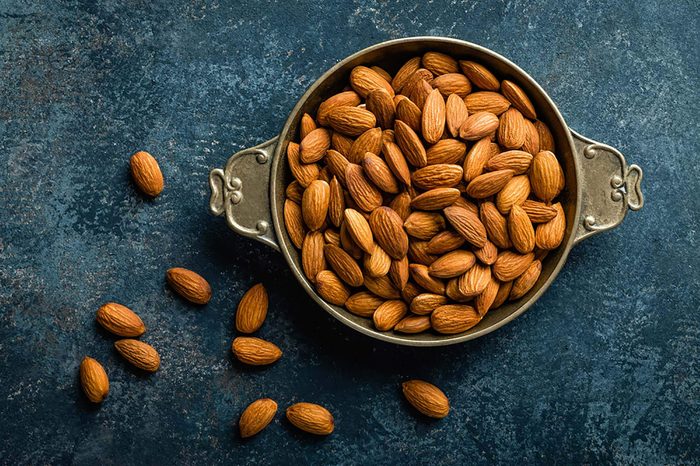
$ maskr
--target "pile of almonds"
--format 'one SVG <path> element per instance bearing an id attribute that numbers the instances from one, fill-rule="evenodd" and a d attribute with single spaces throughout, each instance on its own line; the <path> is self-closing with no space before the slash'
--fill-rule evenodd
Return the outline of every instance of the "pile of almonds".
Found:
<path id="1" fill-rule="evenodd" d="M 442 334 L 462 333 L 477 324 L 488 311 L 525 295 L 537 282 L 545 255 L 562 243 L 566 226 L 564 210 L 556 199 L 565 186 L 564 173 L 556 157 L 553 137 L 546 124 L 537 119 L 536 109 L 524 91 L 514 82 L 499 79 L 480 63 L 456 59 L 435 51 L 409 60 L 392 76 L 380 67 L 357 66 L 350 72 L 349 87 L 321 102 L 314 117 L 305 113 L 299 123 L 299 142 L 288 142 L 287 163 L 295 180 L 287 186 L 284 216 L 288 237 L 301 253 L 302 270 L 324 300 L 357 315 L 372 319 L 376 330 L 415 334 L 431 329 Z"/>

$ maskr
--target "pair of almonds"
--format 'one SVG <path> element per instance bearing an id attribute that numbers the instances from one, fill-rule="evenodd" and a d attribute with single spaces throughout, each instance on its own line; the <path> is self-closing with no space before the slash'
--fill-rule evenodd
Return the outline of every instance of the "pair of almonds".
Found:
<path id="1" fill-rule="evenodd" d="M 237 331 L 247 334 L 253 333 L 261 328 L 266 318 L 269 300 L 265 287 L 261 284 L 256 284 L 245 293 L 239 302 L 236 312 L 235 324 Z M 275 344 L 260 338 L 245 336 L 239 336 L 232 342 L 232 352 L 239 361 L 245 364 L 259 366 L 272 364 L 281 358 L 283 351 Z"/>
<path id="2" fill-rule="evenodd" d="M 306 432 L 317 435 L 330 435 L 334 429 L 334 417 L 325 407 L 313 403 L 301 402 L 289 406 L 286 411 L 286 416 L 290 423 L 296 427 Z M 273 420 L 278 408 L 277 402 L 268 398 L 263 398 L 251 403 L 243 412 L 239 421 L 240 434 L 242 438 L 249 438 L 259 433 Z"/>

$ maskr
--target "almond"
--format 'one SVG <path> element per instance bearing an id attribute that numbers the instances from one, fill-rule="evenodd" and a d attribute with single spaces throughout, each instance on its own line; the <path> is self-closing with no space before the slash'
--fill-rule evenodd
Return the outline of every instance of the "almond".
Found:
<path id="1" fill-rule="evenodd" d="M 439 388 L 427 382 L 419 380 L 410 380 L 402 384 L 403 393 L 408 402 L 416 409 L 423 414 L 429 417 L 439 419 L 447 416 L 450 409 L 449 400 Z"/>
<path id="2" fill-rule="evenodd" d="M 462 236 L 455 232 L 451 231 L 443 231 L 431 238 L 427 246 L 427 252 L 431 254 L 443 254 L 452 251 L 461 247 L 466 241 Z"/>
<path id="3" fill-rule="evenodd" d="M 437 233 L 445 229 L 445 220 L 439 213 L 431 212 L 415 212 L 410 214 L 404 223 L 404 227 L 408 235 L 418 239 L 427 240 L 431 239 Z"/>
<path id="4" fill-rule="evenodd" d="M 491 91 L 497 91 L 500 84 L 498 80 L 487 68 L 480 64 L 472 61 L 468 61 L 460 60 L 459 64 L 462 71 L 475 86 L 481 89 Z"/>
<path id="5" fill-rule="evenodd" d="M 428 270 L 430 275 L 437 278 L 451 278 L 459 276 L 471 268 L 475 263 L 475 257 L 472 252 L 465 250 L 456 250 L 443 255 L 436 260 L 430 265 Z"/>
<path id="6" fill-rule="evenodd" d="M 157 371 L 160 365 L 160 358 L 158 352 L 151 346 L 141 341 L 133 339 L 123 339 L 115 342 L 114 345 L 119 354 L 131 364 L 138 368 L 149 372 L 153 372 Z"/>
<path id="7" fill-rule="evenodd" d="M 512 300 L 518 299 L 526 294 L 535 284 L 541 273 L 541 262 L 538 260 L 534 260 L 530 265 L 525 272 L 513 281 L 513 285 L 509 297 Z"/>
<path id="8" fill-rule="evenodd" d="M 396 106 L 395 120 L 401 120 L 411 128 L 415 132 L 421 131 L 422 117 L 422 110 L 414 102 L 407 98 L 403 98 Z"/>
<path id="9" fill-rule="evenodd" d="M 499 170 L 480 175 L 470 181 L 467 187 L 466 193 L 473 198 L 478 199 L 483 199 L 494 195 L 501 191 L 512 178 L 515 173 L 511 170 Z"/>
<path id="10" fill-rule="evenodd" d="M 412 89 L 411 94 L 408 96 L 411 101 L 415 103 L 421 110 L 424 106 L 428 97 L 433 90 L 432 86 L 425 80 L 421 79 L 416 83 Z"/>
<path id="11" fill-rule="evenodd" d="M 459 288 L 459 282 L 461 277 L 456 277 L 458 278 L 449 279 L 446 285 L 446 295 L 452 300 L 458 303 L 466 303 L 472 301 L 474 297 L 472 296 L 467 296 L 462 293 Z"/>
<path id="12" fill-rule="evenodd" d="M 561 191 L 564 187 L 564 177 L 562 169 L 555 155 L 549 151 L 541 151 L 534 156 L 530 172 L 530 182 L 533 192 L 538 198 L 547 203 L 551 202 Z"/>
<path id="13" fill-rule="evenodd" d="M 500 282 L 498 291 L 494 300 L 490 308 L 493 309 L 497 308 L 504 304 L 508 298 L 513 284 L 513 280 L 508 282 Z"/>
<path id="14" fill-rule="evenodd" d="M 492 265 L 496 261 L 498 253 L 498 249 L 495 244 L 487 240 L 485 244 L 482 248 L 474 249 L 474 254 L 478 260 L 487 265 Z"/>
<path id="15" fill-rule="evenodd" d="M 327 229 L 323 231 L 324 240 L 326 244 L 332 244 L 340 247 L 340 237 L 339 232 L 330 228 Z"/>
<path id="16" fill-rule="evenodd" d="M 535 232 L 532 224 L 526 212 L 518 205 L 513 205 L 508 218 L 508 226 L 509 236 L 512 243 L 516 250 L 523 254 L 531 252 L 535 246 Z"/>
<path id="17" fill-rule="evenodd" d="M 511 81 L 505 80 L 501 82 L 501 92 L 512 104 L 516 108 L 526 117 L 530 119 L 536 119 L 536 113 L 533 105 L 530 100 L 520 87 Z"/>
<path id="18" fill-rule="evenodd" d="M 343 306 L 349 297 L 350 293 L 347 287 L 342 282 L 335 273 L 329 270 L 322 270 L 317 274 L 315 282 L 317 292 L 325 301 L 338 306 Z"/>
<path id="19" fill-rule="evenodd" d="M 328 126 L 328 114 L 337 107 L 355 107 L 360 104 L 361 100 L 360 96 L 355 92 L 350 90 L 338 93 L 322 102 L 319 107 L 316 116 L 318 123 L 323 126 Z"/>
<path id="20" fill-rule="evenodd" d="M 380 246 L 375 243 L 373 250 L 371 254 L 365 254 L 364 261 L 363 263 L 366 274 L 372 277 L 380 277 L 388 274 L 391 264 L 392 259 Z"/>
<path id="21" fill-rule="evenodd" d="M 363 281 L 363 274 L 357 262 L 346 252 L 340 247 L 328 243 L 324 247 L 324 256 L 326 261 L 342 281 L 353 287 L 358 287 L 362 285 Z"/>
<path id="22" fill-rule="evenodd" d="M 500 283 L 496 279 L 492 277 L 485 289 L 474 299 L 474 305 L 477 312 L 480 317 L 484 316 L 492 306 L 497 296 L 498 291 L 500 287 Z"/>
<path id="23" fill-rule="evenodd" d="M 392 329 L 407 313 L 407 306 L 402 300 L 389 300 L 381 304 L 375 311 L 373 315 L 373 320 L 375 328 L 380 331 L 387 331 Z"/>
<path id="24" fill-rule="evenodd" d="M 566 229 L 566 218 L 562 207 L 560 203 L 557 203 L 552 206 L 556 209 L 557 213 L 555 217 L 548 222 L 540 224 L 537 227 L 535 235 L 535 243 L 538 248 L 546 250 L 551 250 L 557 248 L 563 240 Z"/>
<path id="25" fill-rule="evenodd" d="M 401 150 L 398 145 L 392 142 L 389 142 L 384 145 L 383 154 L 386 162 L 391 171 L 398 180 L 405 185 L 410 185 L 411 181 L 411 176 L 409 168 L 405 158 Z"/>
<path id="26" fill-rule="evenodd" d="M 487 286 L 491 278 L 491 267 L 477 263 L 476 262 L 473 267 L 466 271 L 463 275 L 459 277 L 458 286 L 460 292 L 463 296 L 470 297 L 479 296 Z"/>
<path id="27" fill-rule="evenodd" d="M 298 181 L 294 180 L 286 187 L 285 194 L 287 198 L 297 204 L 301 204 L 304 189 Z"/>
<path id="28" fill-rule="evenodd" d="M 412 181 L 413 185 L 420 189 L 427 190 L 438 188 L 450 188 L 456 186 L 462 180 L 463 172 L 462 166 L 450 164 L 434 164 L 419 169 L 414 172 L 412 176 Z"/>
<path id="29" fill-rule="evenodd" d="M 305 164 L 301 163 L 299 150 L 299 144 L 290 142 L 287 147 L 287 161 L 293 176 L 305 189 L 310 183 L 318 178 L 320 170 L 317 164 L 314 163 L 310 164 Z"/>
<path id="30" fill-rule="evenodd" d="M 483 202 L 480 207 L 480 218 L 484 225 L 489 239 L 497 246 L 504 249 L 510 248 L 511 244 L 507 229 L 507 224 L 506 220 L 496 207 L 494 203 L 490 202 Z"/>
<path id="31" fill-rule="evenodd" d="M 347 136 L 358 136 L 376 125 L 376 118 L 374 114 L 365 109 L 357 107 L 341 106 L 331 109 L 327 116 L 328 123 L 333 130 Z"/>
<path id="32" fill-rule="evenodd" d="M 555 145 L 553 136 L 547 125 L 540 120 L 533 122 L 536 128 L 538 133 L 539 143 L 539 151 L 548 151 L 555 152 Z"/>
<path id="33" fill-rule="evenodd" d="M 460 304 L 451 304 L 437 307 L 431 315 L 431 320 L 432 328 L 439 333 L 446 334 L 454 334 L 461 333 L 475 326 L 481 319 L 477 311 L 472 306 Z"/>
<path id="34" fill-rule="evenodd" d="M 463 99 L 458 95 L 453 93 L 449 95 L 446 102 L 445 117 L 447 128 L 452 137 L 459 137 L 459 130 L 468 117 L 468 111 Z"/>
<path id="35" fill-rule="evenodd" d="M 490 171 L 505 170 L 513 170 L 515 175 L 518 175 L 526 173 L 530 166 L 533 158 L 533 156 L 527 152 L 519 150 L 510 150 L 491 157 L 485 165 L 485 169 Z"/>
<path id="36" fill-rule="evenodd" d="M 242 333 L 253 333 L 260 329 L 264 322 L 267 314 L 268 306 L 268 295 L 264 286 L 259 283 L 250 288 L 242 297 L 238 305 L 236 313 L 236 329 Z"/>
<path id="37" fill-rule="evenodd" d="M 392 86 L 396 93 L 399 93 L 412 75 L 420 68 L 421 62 L 421 57 L 413 57 L 406 62 L 397 72 L 392 80 Z"/>
<path id="38" fill-rule="evenodd" d="M 483 247 L 486 241 L 486 231 L 483 224 L 479 219 L 476 214 L 460 206 L 453 205 L 444 209 L 445 216 L 456 231 L 468 242 L 477 247 Z"/>
<path id="39" fill-rule="evenodd" d="M 208 282 L 202 277 L 196 273 L 190 270 L 178 267 L 169 269 L 166 273 L 166 279 L 172 289 L 178 294 L 187 300 L 195 304 L 207 304 L 211 298 L 212 294 L 211 288 Z"/>
<path id="40" fill-rule="evenodd" d="M 259 338 L 251 337 L 238 337 L 233 340 L 232 347 L 232 351 L 236 358 L 244 364 L 258 366 L 272 364 L 281 358 L 283 352 L 276 345 L 268 341 Z"/>
<path id="41" fill-rule="evenodd" d="M 108 377 L 102 365 L 95 359 L 85 356 L 80 365 L 79 369 L 81 385 L 84 392 L 88 399 L 93 403 L 101 403 L 107 397 L 109 390 L 109 382 Z"/>
<path id="42" fill-rule="evenodd" d="M 301 248 L 306 231 L 303 221 L 301 210 L 298 204 L 287 199 L 284 204 L 284 217 L 286 230 L 293 244 L 299 249 Z"/>
<path id="43" fill-rule="evenodd" d="M 345 209 L 345 223 L 352 238 L 361 249 L 367 253 L 371 253 L 373 251 L 374 241 L 372 231 L 368 222 L 359 212 L 353 209 Z"/>
<path id="44" fill-rule="evenodd" d="M 346 167 L 345 174 L 346 184 L 348 191 L 359 208 L 366 212 L 370 212 L 381 205 L 383 201 L 380 191 L 371 183 L 365 177 L 363 168 L 359 165 L 351 163 Z"/>
<path id="45" fill-rule="evenodd" d="M 340 227 L 344 217 L 345 203 L 343 189 L 338 180 L 338 176 L 334 176 L 331 181 L 329 187 L 329 195 L 328 216 L 332 224 L 337 227 Z"/>
<path id="46" fill-rule="evenodd" d="M 440 256 L 429 254 L 427 250 L 428 241 L 418 241 L 414 240 L 409 242 L 409 249 L 407 255 L 410 262 L 424 265 L 429 266 L 433 262 Z"/>
<path id="47" fill-rule="evenodd" d="M 327 151 L 325 160 L 329 169 L 333 175 L 337 177 L 339 182 L 344 186 L 346 185 L 345 172 L 346 168 L 350 163 L 340 152 L 331 149 Z"/>
<path id="48" fill-rule="evenodd" d="M 286 417 L 294 426 L 306 432 L 317 435 L 328 435 L 332 433 L 334 429 L 334 419 L 331 413 L 325 408 L 316 404 L 301 402 L 290 406 L 286 411 Z"/>
<path id="49" fill-rule="evenodd" d="M 277 411 L 278 407 L 276 402 L 268 398 L 264 398 L 255 401 L 248 406 L 243 412 L 239 420 L 239 430 L 242 438 L 249 438 L 261 432 L 273 419 Z"/>
<path id="50" fill-rule="evenodd" d="M 465 103 L 470 114 L 478 112 L 487 112 L 492 113 L 495 115 L 500 115 L 508 110 L 511 104 L 507 99 L 497 92 L 481 91 L 483 92 L 475 92 L 466 96 L 465 99 Z"/>
<path id="51" fill-rule="evenodd" d="M 319 180 L 314 180 L 305 190 L 303 196 L 301 209 L 304 222 L 309 229 L 313 231 L 318 230 L 323 226 L 328 211 L 330 196 L 330 187 L 325 181 Z"/>
<path id="52" fill-rule="evenodd" d="M 361 291 L 350 296 L 345 303 L 345 308 L 353 314 L 363 317 L 371 317 L 374 312 L 385 300 L 369 292 Z"/>
<path id="53" fill-rule="evenodd" d="M 483 173 L 483 170 L 486 164 L 491 158 L 490 138 L 484 137 L 475 143 L 469 151 L 464 162 L 464 180 L 469 182 Z"/>
<path id="54" fill-rule="evenodd" d="M 406 285 L 401 292 L 401 297 L 405 302 L 410 303 L 413 299 L 424 291 L 419 287 L 415 284 L 413 282 L 409 281 Z"/>
<path id="55" fill-rule="evenodd" d="M 385 70 L 382 68 L 378 66 L 371 66 L 370 68 L 383 78 L 383 79 L 389 83 L 391 83 L 392 79 L 391 75 Z"/>
<path id="56" fill-rule="evenodd" d="M 393 97 L 386 89 L 380 88 L 372 91 L 367 95 L 366 108 L 376 116 L 377 124 L 382 128 L 387 129 L 393 127 L 396 111 L 396 106 L 394 102 Z"/>
<path id="57" fill-rule="evenodd" d="M 394 259 L 401 259 L 406 256 L 408 248 L 408 237 L 403 227 L 403 222 L 397 213 L 389 207 L 379 207 L 370 214 L 369 224 L 372 232 L 377 243 Z"/>
<path id="58" fill-rule="evenodd" d="M 397 213 L 402 220 L 402 222 L 406 222 L 405 221 L 411 213 L 410 204 L 410 195 L 406 192 L 402 192 L 393 198 L 389 205 L 389 207 Z"/>
<path id="59" fill-rule="evenodd" d="M 525 140 L 521 149 L 533 155 L 534 155 L 540 151 L 539 134 L 536 127 L 530 120 L 524 119 L 525 129 L 526 127 L 525 136 Z"/>
<path id="60" fill-rule="evenodd" d="M 427 165 L 427 158 L 425 149 L 418 136 L 412 129 L 401 120 L 397 120 L 395 123 L 395 133 L 396 141 L 402 152 L 405 156 L 408 162 L 414 166 L 419 168 Z"/>
<path id="61" fill-rule="evenodd" d="M 302 140 L 310 133 L 314 130 L 317 129 L 317 125 L 315 121 L 308 113 L 304 113 L 300 121 L 299 127 L 300 129 L 300 140 Z"/>
<path id="62" fill-rule="evenodd" d="M 371 92 L 376 89 L 384 89 L 392 96 L 394 95 L 394 91 L 390 84 L 375 71 L 370 68 L 363 66 L 357 66 L 350 72 L 350 84 L 355 91 L 362 97 L 366 97 Z"/>
<path id="63" fill-rule="evenodd" d="M 397 299 L 401 296 L 398 290 L 394 286 L 391 281 L 387 276 L 375 277 L 366 276 L 365 279 L 365 287 L 372 293 L 380 297 L 387 299 Z"/>
<path id="64" fill-rule="evenodd" d="M 423 67 L 429 70 L 435 75 L 440 75 L 450 73 L 455 73 L 459 70 L 457 61 L 450 56 L 439 52 L 426 52 L 422 58 L 422 63 Z"/>
<path id="65" fill-rule="evenodd" d="M 382 140 L 383 144 L 385 144 L 389 142 L 394 142 L 395 138 L 394 130 L 392 129 L 385 129 L 382 133 Z M 393 122 L 392 125 L 393 127 Z"/>
<path id="66" fill-rule="evenodd" d="M 460 190 L 453 188 L 436 188 L 425 192 L 413 198 L 411 205 L 413 208 L 421 210 L 440 210 L 453 204 L 461 195 Z"/>
<path id="67" fill-rule="evenodd" d="M 365 174 L 376 187 L 387 193 L 395 194 L 399 192 L 399 184 L 388 165 L 379 157 L 371 152 L 367 152 L 362 162 L 362 166 Z"/>
<path id="68" fill-rule="evenodd" d="M 331 144 L 331 139 L 329 131 L 324 128 L 317 128 L 309 133 L 308 135 L 301 140 L 300 147 L 300 156 L 301 162 L 306 164 L 316 162 L 322 159 L 325 155 Z"/>
<path id="69" fill-rule="evenodd" d="M 405 287 L 409 279 L 410 272 L 409 271 L 409 262 L 407 257 L 403 257 L 402 259 L 398 260 L 392 260 L 388 274 L 389 277 L 394 286 L 401 291 Z"/>
<path id="70" fill-rule="evenodd" d="M 534 253 L 522 254 L 511 251 L 502 251 L 493 266 L 493 273 L 496 278 L 502 282 L 507 282 L 513 280 L 525 272 L 534 259 Z"/>
<path id="71" fill-rule="evenodd" d="M 156 197 L 162 192 L 164 185 L 163 176 L 158 163 L 152 155 L 145 151 L 139 151 L 132 155 L 130 162 L 131 175 L 134 182 L 138 189 L 144 194 L 151 197 Z"/>
<path id="72" fill-rule="evenodd" d="M 449 73 L 438 76 L 430 81 L 431 86 L 439 90 L 444 97 L 447 97 L 452 94 L 457 94 L 461 99 L 471 92 L 471 85 L 468 79 L 460 73 Z"/>
<path id="73" fill-rule="evenodd" d="M 341 225 L 339 235 L 340 242 L 340 246 L 349 254 L 355 259 L 357 260 L 361 259 L 363 255 L 363 251 L 356 243 L 352 237 L 347 227 L 348 223 L 344 221 Z"/>
<path id="74" fill-rule="evenodd" d="M 440 140 L 443 134 L 445 126 L 446 112 L 445 101 L 439 90 L 435 88 L 428 96 L 423 107 L 422 116 L 422 130 L 423 138 L 430 144 L 435 144 Z"/>
<path id="75" fill-rule="evenodd" d="M 353 143 L 347 157 L 350 162 L 357 164 L 361 164 L 367 152 L 370 152 L 374 154 L 380 154 L 383 142 L 382 137 L 382 132 L 381 128 L 377 127 L 368 130 L 361 134 Z"/>
<path id="76" fill-rule="evenodd" d="M 494 133 L 499 125 L 498 117 L 492 113 L 482 111 L 470 115 L 466 120 L 460 129 L 460 137 L 466 140 L 473 141 L 481 139 Z"/>
<path id="77" fill-rule="evenodd" d="M 331 148 L 339 153 L 345 157 L 347 157 L 351 149 L 352 145 L 354 141 L 351 137 L 345 136 L 338 132 L 333 132 L 331 138 Z M 326 155 L 328 156 L 328 152 Z"/>
<path id="78" fill-rule="evenodd" d="M 541 202 L 530 200 L 526 200 L 522 205 L 523 210 L 526 212 L 529 218 L 532 223 L 545 223 L 553 219 L 557 214 L 557 210 L 554 206 L 549 206 Z"/>
<path id="79" fill-rule="evenodd" d="M 410 334 L 415 334 L 423 332 L 427 330 L 431 327 L 430 317 L 425 315 L 423 316 L 418 316 L 410 315 L 405 317 L 394 326 L 394 331 L 401 333 Z"/>
<path id="80" fill-rule="evenodd" d="M 305 275 L 309 281 L 314 282 L 318 273 L 326 268 L 326 265 L 324 257 L 324 242 L 323 235 L 317 231 L 307 233 L 303 242 L 301 250 L 301 255 L 302 267 Z"/>
<path id="81" fill-rule="evenodd" d="M 423 315 L 430 314 L 436 308 L 447 304 L 448 300 L 446 296 L 440 294 L 428 293 L 422 293 L 412 298 L 410 305 L 410 309 L 414 314 Z"/>
<path id="82" fill-rule="evenodd" d="M 425 289 L 426 291 L 437 294 L 445 294 L 445 286 L 442 280 L 430 276 L 427 265 L 420 264 L 410 264 L 409 268 L 411 276 L 417 285 Z"/>
<path id="83" fill-rule="evenodd" d="M 498 140 L 499 144 L 507 149 L 517 149 L 521 148 L 525 141 L 526 133 L 527 129 L 525 125 L 525 120 L 520 112 L 514 108 L 510 108 L 500 116 L 498 134 Z"/>
<path id="84" fill-rule="evenodd" d="M 510 212 L 511 207 L 514 205 L 522 205 L 528 197 L 530 193 L 530 182 L 527 175 L 519 175 L 511 178 L 510 180 L 497 195 L 496 200 L 496 204 L 499 211 L 505 215 Z"/>
<path id="85" fill-rule="evenodd" d="M 139 316 L 130 309 L 120 304 L 112 302 L 108 302 L 99 308 L 96 314 L 96 321 L 104 328 L 115 335 L 125 337 L 136 337 L 142 335 L 146 330 L 143 322 Z"/>

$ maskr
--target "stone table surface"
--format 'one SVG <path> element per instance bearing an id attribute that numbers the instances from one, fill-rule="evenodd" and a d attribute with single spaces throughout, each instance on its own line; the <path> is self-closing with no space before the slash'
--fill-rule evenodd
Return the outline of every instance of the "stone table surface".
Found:
<path id="1" fill-rule="evenodd" d="M 698 251 L 700 186 L 698 2 L 634 1 L 342 1 L 318 2 L 182 0 L 140 2 L 0 0 L 0 420 L 0 463 L 149 464 L 300 464 L 697 463 L 700 459 L 700 255 Z M 521 65 L 548 91 L 573 129 L 618 148 L 645 170 L 646 208 L 629 216 L 620 227 L 575 246 L 559 278 L 530 311 L 507 326 L 479 340 L 447 348 L 411 349 L 380 343 L 345 328 L 315 305 L 299 286 L 278 252 L 235 235 L 208 213 L 208 173 L 235 152 L 276 135 L 299 96 L 321 73 L 348 54 L 380 41 L 413 35 L 445 35 L 485 45 Z M 250 370 L 233 361 L 230 351 L 235 305 L 247 287 L 262 280 L 270 289 L 270 315 L 260 335 L 279 343 L 285 355 L 274 367 Z M 137 309 L 149 328 L 144 338 L 161 352 L 161 371 L 147 377 L 129 368 L 113 351 L 113 338 L 95 326 L 94 310 L 110 299 Z M 281 410 L 297 400 L 325 404 L 337 418 L 335 434 L 316 439 L 292 428 L 281 413 L 261 435 L 244 442 L 236 434 L 237 417 L 247 404 L 264 395 L 279 401 Z M 415 414 L 400 396 L 400 382 L 414 376 L 435 382 L 450 396 L 453 408 L 448 418 L 434 423 Z M 162 196 L 151 202 L 136 193 L 128 178 L 128 156 L 144 148 L 158 157 L 168 184 Z M 198 308 L 185 304 L 165 286 L 164 271 L 173 265 L 193 268 L 209 279 L 215 292 L 210 305 Z M 92 407 L 78 389 L 78 363 L 87 353 L 103 362 L 112 381 L 109 397 L 100 408 Z"/>

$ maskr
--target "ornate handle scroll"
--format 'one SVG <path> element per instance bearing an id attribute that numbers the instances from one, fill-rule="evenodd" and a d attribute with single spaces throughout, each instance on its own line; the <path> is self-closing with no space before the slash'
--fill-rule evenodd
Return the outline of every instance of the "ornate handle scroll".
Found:
<path id="1" fill-rule="evenodd" d="M 210 212 L 217 216 L 225 215 L 228 226 L 234 231 L 241 235 L 257 240 L 279 250 L 271 220 L 269 191 L 270 183 L 270 173 L 274 151 L 276 147 L 278 138 L 276 137 L 255 147 L 243 150 L 230 157 L 224 169 L 217 168 L 210 172 L 209 181 L 211 191 L 210 202 Z"/>
<path id="2" fill-rule="evenodd" d="M 581 216 L 575 240 L 575 244 L 590 236 L 616 227 L 622 222 L 629 210 L 637 211 L 643 207 L 644 199 L 641 189 L 641 183 L 643 176 L 642 169 L 636 165 L 627 165 L 624 155 L 614 148 L 583 137 L 572 130 L 580 166 L 579 175 L 579 182 L 582 186 L 582 205 Z"/>

